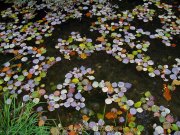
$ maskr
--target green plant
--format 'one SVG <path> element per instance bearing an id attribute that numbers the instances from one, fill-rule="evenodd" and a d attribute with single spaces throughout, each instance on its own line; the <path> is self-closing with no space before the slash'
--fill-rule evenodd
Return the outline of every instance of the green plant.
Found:
<path id="1" fill-rule="evenodd" d="M 6 103 L 7 99 L 7 96 L 4 96 L 4 101 L 2 102 L 0 102 L 0 135 L 48 135 L 50 127 L 46 126 L 39 126 L 37 125 L 38 121 L 38 114 L 34 112 L 33 113 L 33 108 L 36 104 L 29 102 L 25 104 L 21 102 L 22 103 L 17 103 L 16 99 L 14 98 L 13 98 L 11 103 L 9 104 Z"/>

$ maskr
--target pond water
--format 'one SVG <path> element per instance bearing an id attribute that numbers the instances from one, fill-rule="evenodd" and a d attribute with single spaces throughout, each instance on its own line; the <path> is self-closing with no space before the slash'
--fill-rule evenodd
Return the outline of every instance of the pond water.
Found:
<path id="1" fill-rule="evenodd" d="M 127 98 L 132 100 L 135 102 L 139 101 L 144 95 L 145 91 L 150 91 L 154 98 L 155 104 L 164 106 L 170 109 L 173 116 L 176 121 L 180 119 L 180 92 L 179 94 L 180 87 L 177 85 L 175 90 L 171 91 L 172 100 L 168 101 L 163 97 L 164 89 L 164 84 L 171 85 L 173 79 L 166 82 L 159 76 L 150 77 L 147 72 L 137 71 L 137 63 L 131 63 L 125 64 L 121 62 L 111 54 L 107 54 L 107 50 L 95 51 L 89 56 L 87 58 L 83 59 L 76 55 L 70 56 L 71 60 L 64 58 L 65 53 L 60 53 L 60 49 L 55 48 L 59 42 L 59 39 L 67 40 L 71 36 L 71 32 L 78 32 L 82 37 L 86 37 L 92 40 L 92 44 L 98 44 L 97 38 L 103 35 L 98 30 L 102 26 L 94 25 L 95 30 L 91 32 L 93 22 L 98 22 L 99 18 L 95 15 L 91 17 L 86 15 L 81 18 L 71 18 L 59 25 L 53 26 L 52 36 L 43 38 L 44 42 L 40 44 L 35 44 L 35 40 L 26 41 L 26 46 L 30 46 L 39 48 L 42 47 L 46 48 L 45 57 L 55 57 L 53 58 L 61 57 L 61 61 L 53 64 L 47 71 L 47 75 L 41 80 L 41 84 L 45 84 L 46 95 L 53 93 L 55 91 L 58 84 L 63 84 L 65 79 L 65 75 L 75 67 L 79 68 L 82 66 L 93 69 L 94 73 L 95 81 L 100 82 L 103 80 L 110 82 L 127 82 L 132 84 L 132 86 L 125 94 Z M 91 120 L 98 121 L 97 113 L 102 114 L 106 107 L 105 113 L 111 112 L 111 108 L 121 108 L 116 104 L 106 105 L 105 100 L 107 97 L 107 93 L 103 92 L 100 87 L 95 90 L 81 93 L 86 99 L 85 101 L 86 107 L 78 111 L 72 107 L 70 108 L 60 107 L 51 112 L 46 109 L 48 105 L 43 105 L 46 111 L 45 114 L 50 119 L 55 119 L 58 124 L 59 118 L 64 127 L 74 124 L 81 123 L 82 116 L 86 114 Z M 154 61 L 155 65 L 169 65 L 169 67 L 176 63 L 175 59 L 180 57 L 179 35 L 174 33 L 173 40 L 170 40 L 171 43 L 176 44 L 176 47 L 167 46 L 163 43 L 161 38 L 151 39 L 147 34 L 132 40 L 136 43 L 139 39 L 140 43 L 146 41 L 150 43 L 149 49 L 143 53 L 148 56 Z M 167 11 L 152 4 L 147 7 L 150 9 L 155 10 L 152 21 L 144 22 L 136 18 L 132 21 L 127 22 L 137 29 L 141 27 L 144 31 L 148 31 L 154 33 L 156 29 L 162 29 L 163 25 L 158 17 L 159 14 L 165 14 Z M 153 117 L 153 113 L 146 110 L 141 113 L 137 114 L 136 122 L 144 126 L 146 130 L 141 134 L 152 134 L 154 131 L 152 127 L 154 123 L 159 123 L 157 119 Z M 113 5 L 118 5 L 119 7 L 114 9 L 118 14 L 126 10 L 130 11 L 138 5 L 142 6 L 145 2 L 141 1 L 123 0 L 121 1 L 115 0 L 109 2 Z M 12 65 L 20 62 L 18 58 L 13 60 L 15 56 L 11 51 L 3 52 L 0 56 L 0 65 L 10 60 Z M 160 1 L 168 4 L 173 5 L 172 9 L 177 18 L 179 17 L 179 9 L 177 1 L 171 1 Z M 29 63 L 22 63 L 22 68 L 29 70 L 32 66 L 31 63 L 33 59 L 32 55 L 27 55 Z M 42 10 L 38 11 L 36 17 L 30 21 L 34 22 L 45 17 L 46 13 Z M 126 52 L 131 53 L 137 48 L 130 48 L 129 46 L 125 46 Z M 118 23 L 119 19 L 110 19 L 105 23 L 111 25 L 111 22 Z M 113 43 L 113 37 L 108 35 L 104 37 L 109 41 L 107 42 Z M 116 30 L 114 31 L 109 30 L 111 34 L 112 32 L 119 33 L 126 37 L 124 32 Z M 4 6 L 4 2 L 0 11 L 4 11 L 7 7 L 11 7 L 13 5 L 8 5 Z M 115 126 L 113 121 L 110 119 L 106 119 L 106 124 L 111 124 Z M 8 23 L 8 20 L 1 18 L 1 22 L 5 22 Z M 26 92 L 21 92 L 20 96 L 28 93 Z M 87 11 L 82 11 L 83 14 L 87 14 Z M 87 6 L 91 9 L 93 4 Z M 41 100 L 46 102 L 46 99 L 41 98 Z M 13 49 L 20 49 L 18 46 Z M 40 87 L 37 84 L 35 88 Z M 119 120 L 115 120 L 117 125 L 118 121 Z M 139 10 L 143 13 L 143 9 Z M 47 10 L 45 11 L 49 12 L 51 11 Z M 84 113 L 87 111 L 88 109 L 88 113 Z M 3 84 L 4 87 L 6 84 Z M 178 78 L 174 80 L 180 79 Z"/>

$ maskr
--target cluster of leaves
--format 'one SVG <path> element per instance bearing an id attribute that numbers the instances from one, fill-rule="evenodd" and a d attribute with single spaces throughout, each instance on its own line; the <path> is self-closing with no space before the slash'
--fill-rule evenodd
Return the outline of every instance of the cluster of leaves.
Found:
<path id="1" fill-rule="evenodd" d="M 44 2 L 48 4 L 51 3 L 53 3 L 59 6 L 59 7 L 63 7 L 64 4 L 68 5 L 72 5 L 73 1 L 74 0 L 41 0 Z M 6 3 L 12 3 L 16 5 L 21 6 L 28 3 L 34 4 L 37 2 L 34 0 L 5 0 Z"/>
<path id="2" fill-rule="evenodd" d="M 18 135 L 32 135 L 36 134 L 41 135 L 48 135 L 49 133 L 49 127 L 47 126 L 39 126 L 37 125 L 38 121 L 38 113 L 33 112 L 33 108 L 35 105 L 34 103 L 30 102 L 29 102 L 25 104 L 21 103 L 17 103 L 16 99 L 14 98 L 13 97 L 12 102 L 7 104 L 7 96 L 4 96 L 4 101 L 2 102 L 0 102 L 0 134 L 3 135 Z"/>
<path id="3" fill-rule="evenodd" d="M 12 3 L 16 5 L 22 5 L 27 3 L 28 2 L 32 1 L 33 2 L 35 0 L 5 0 L 6 3 Z"/>

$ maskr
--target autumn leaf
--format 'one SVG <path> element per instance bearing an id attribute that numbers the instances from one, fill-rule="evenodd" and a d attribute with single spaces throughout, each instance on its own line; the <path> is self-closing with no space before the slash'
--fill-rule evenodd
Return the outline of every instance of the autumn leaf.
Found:
<path id="1" fill-rule="evenodd" d="M 171 100 L 171 96 L 170 91 L 167 86 L 168 85 L 164 84 L 164 91 L 163 95 L 166 100 L 169 101 Z"/>
<path id="2" fill-rule="evenodd" d="M 105 41 L 105 39 L 102 35 L 102 37 L 98 37 L 96 40 L 96 41 L 103 42 Z"/>
<path id="3" fill-rule="evenodd" d="M 83 52 L 80 56 L 80 58 L 85 59 L 87 58 L 87 55 L 84 53 Z"/>
<path id="4" fill-rule="evenodd" d="M 171 44 L 172 47 L 176 47 L 176 44 Z"/>
<path id="5" fill-rule="evenodd" d="M 84 121 L 88 121 L 90 119 L 87 115 L 83 115 L 82 117 Z"/>
<path id="6" fill-rule="evenodd" d="M 39 126 L 43 126 L 45 124 L 44 120 L 39 120 L 38 125 Z"/>
<path id="7" fill-rule="evenodd" d="M 178 80 L 173 80 L 172 85 L 180 85 L 180 81 Z"/>
<path id="8" fill-rule="evenodd" d="M 50 130 L 51 135 L 60 135 L 60 133 L 57 127 L 52 127 Z"/>
<path id="9" fill-rule="evenodd" d="M 69 125 L 68 128 L 69 130 L 73 130 L 74 128 L 74 126 L 73 125 Z"/>
<path id="10" fill-rule="evenodd" d="M 104 116 L 108 119 L 113 119 L 117 118 L 117 114 L 113 112 L 109 112 Z"/>
<path id="11" fill-rule="evenodd" d="M 70 135 L 76 135 L 76 132 L 75 131 L 71 131 L 67 134 Z"/>
<path id="12" fill-rule="evenodd" d="M 91 17 L 92 14 L 89 12 L 87 13 L 86 14 L 87 17 Z"/>
<path id="13" fill-rule="evenodd" d="M 76 55 L 76 52 L 75 51 L 71 51 L 70 54 L 70 56 L 72 56 Z"/>
<path id="14" fill-rule="evenodd" d="M 30 72 L 27 76 L 28 79 L 31 79 L 32 78 L 32 74 Z"/>
<path id="15" fill-rule="evenodd" d="M 2 72 L 6 72 L 11 68 L 9 67 L 4 67 L 2 70 Z"/>

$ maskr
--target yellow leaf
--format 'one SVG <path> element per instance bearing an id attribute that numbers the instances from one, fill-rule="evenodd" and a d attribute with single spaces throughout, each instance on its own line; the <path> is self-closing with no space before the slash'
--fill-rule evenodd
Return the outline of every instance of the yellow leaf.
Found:
<path id="1" fill-rule="evenodd" d="M 60 133 L 57 127 L 53 127 L 50 129 L 50 133 L 53 135 L 60 135 Z"/>
<path id="2" fill-rule="evenodd" d="M 77 82 L 78 84 L 79 80 L 78 78 L 74 78 L 73 80 L 72 78 L 72 82 L 76 84 Z"/>
<path id="3" fill-rule="evenodd" d="M 87 57 L 88 56 L 84 53 L 83 53 L 79 56 L 83 59 L 86 59 Z"/>
<path id="4" fill-rule="evenodd" d="M 83 115 L 82 117 L 84 121 L 88 121 L 90 119 L 87 115 Z"/>

